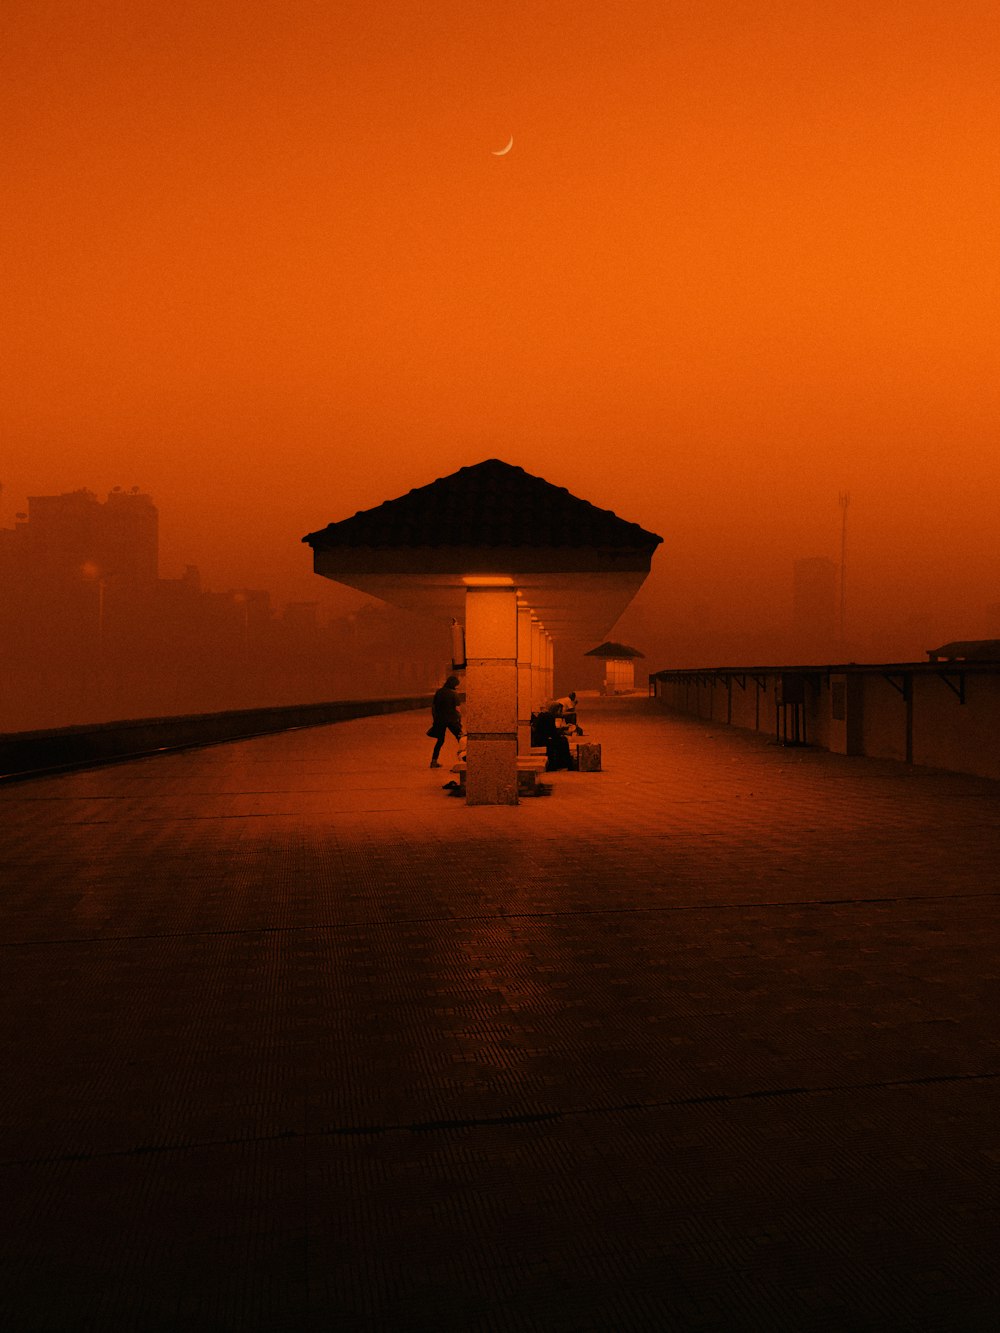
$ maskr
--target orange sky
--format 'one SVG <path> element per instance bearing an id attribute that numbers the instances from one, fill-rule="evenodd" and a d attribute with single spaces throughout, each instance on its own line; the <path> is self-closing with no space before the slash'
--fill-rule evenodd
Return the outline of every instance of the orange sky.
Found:
<path id="1" fill-rule="evenodd" d="M 1000 601 L 1000 554 L 996 540 L 1000 219 L 1000 13 L 995 4 L 947 0 L 695 0 L 649 3 L 361 3 L 5 0 L 0 37 L 5 203 L 3 209 L 3 523 L 28 493 L 140 484 L 161 506 L 164 574 L 195 560 L 214 586 L 251 583 L 286 597 L 316 595 L 301 534 L 486 456 L 500 456 L 665 535 L 645 604 L 673 617 L 702 604 L 718 622 L 787 613 L 793 557 L 838 553 L 838 490 L 851 490 L 852 607 L 857 618 L 928 606 L 953 621 L 949 637 L 986 633 L 985 604 Z"/>

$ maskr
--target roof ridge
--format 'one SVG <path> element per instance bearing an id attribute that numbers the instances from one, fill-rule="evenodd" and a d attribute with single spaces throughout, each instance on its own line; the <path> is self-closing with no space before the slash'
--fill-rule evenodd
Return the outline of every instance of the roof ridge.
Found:
<path id="1" fill-rule="evenodd" d="M 639 526 L 507 461 L 493 457 L 465 467 L 334 523 L 304 537 L 303 541 L 314 546 L 496 546 L 561 546 L 652 549 L 663 539 Z"/>

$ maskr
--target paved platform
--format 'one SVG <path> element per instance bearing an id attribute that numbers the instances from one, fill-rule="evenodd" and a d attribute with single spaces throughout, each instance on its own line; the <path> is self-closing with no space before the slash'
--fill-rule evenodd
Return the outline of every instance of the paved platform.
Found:
<path id="1" fill-rule="evenodd" d="M 663 714 L 644 699 L 590 704 L 580 720 L 603 744 L 604 773 L 553 775 L 553 794 L 510 808 L 470 808 L 441 791 L 448 770 L 431 771 L 422 714 L 361 720 L 24 783 L 0 790 L 0 1021 L 4 1050 L 0 1326 L 16 1330 L 780 1330 L 997 1329 L 1000 1205 L 1000 784 L 769 744 L 765 739 Z"/>

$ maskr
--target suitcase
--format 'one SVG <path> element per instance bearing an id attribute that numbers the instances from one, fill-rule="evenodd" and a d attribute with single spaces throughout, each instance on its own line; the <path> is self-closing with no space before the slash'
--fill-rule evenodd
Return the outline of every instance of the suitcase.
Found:
<path id="1" fill-rule="evenodd" d="M 601 772 L 601 745 L 597 743 L 590 743 L 580 742 L 577 747 L 578 768 L 580 772 Z"/>

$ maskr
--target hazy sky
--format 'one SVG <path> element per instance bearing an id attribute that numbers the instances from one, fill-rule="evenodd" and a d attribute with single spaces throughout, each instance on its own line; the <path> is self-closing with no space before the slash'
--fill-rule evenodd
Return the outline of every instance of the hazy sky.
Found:
<path id="1" fill-rule="evenodd" d="M 249 583 L 301 598 L 314 589 L 301 534 L 484 457 L 501 456 L 665 536 L 645 598 L 673 616 L 701 603 L 721 619 L 787 610 L 793 557 L 838 553 L 838 490 L 849 489 L 855 614 L 927 604 L 953 608 L 954 635 L 982 632 L 981 609 L 1000 598 L 997 528 L 998 278 L 1000 271 L 1000 15 L 995 0 L 700 0 L 624 3 L 351 2 L 5 1 L 0 36 L 3 137 L 2 522 L 32 493 L 140 484 L 161 506 L 164 574 L 194 560 L 214 586 Z"/>

